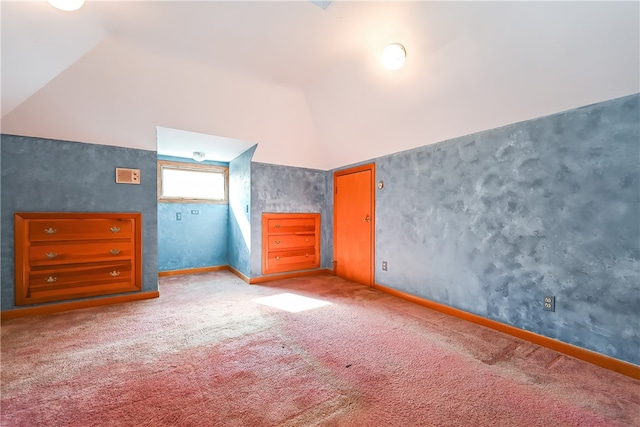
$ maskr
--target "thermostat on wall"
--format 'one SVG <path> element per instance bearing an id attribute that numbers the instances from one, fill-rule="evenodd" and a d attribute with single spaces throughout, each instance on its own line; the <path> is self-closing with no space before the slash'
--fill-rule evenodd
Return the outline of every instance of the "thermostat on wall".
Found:
<path id="1" fill-rule="evenodd" d="M 140 184 L 140 169 L 116 168 L 116 183 L 129 184 Z"/>

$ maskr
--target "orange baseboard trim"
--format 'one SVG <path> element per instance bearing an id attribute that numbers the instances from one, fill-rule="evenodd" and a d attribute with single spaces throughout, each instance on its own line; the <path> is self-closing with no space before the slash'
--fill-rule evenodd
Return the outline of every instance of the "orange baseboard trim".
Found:
<path id="1" fill-rule="evenodd" d="M 329 274 L 334 275 L 333 270 L 327 269 L 308 270 L 302 271 L 283 274 L 277 274 L 266 276 L 262 276 L 250 278 L 245 275 L 234 268 L 230 266 L 227 266 L 228 270 L 233 273 L 248 284 L 256 284 L 269 282 L 279 280 L 308 276 L 325 274 Z"/>
<path id="2" fill-rule="evenodd" d="M 249 284 L 250 282 L 250 278 L 231 266 L 227 266 L 227 269 L 244 281 Z"/>
<path id="3" fill-rule="evenodd" d="M 374 284 L 373 288 L 413 303 L 474 323 L 496 330 L 570 356 L 622 374 L 640 380 L 640 366 L 614 358 L 541 335 L 515 327 L 477 315 L 432 301 L 378 284 Z"/>
<path id="4" fill-rule="evenodd" d="M 159 291 L 152 291 L 148 292 L 142 292 L 131 294 L 108 297 L 93 299 L 38 306 L 5 311 L 0 313 L 2 321 L 24 317 L 41 315 L 73 310 L 127 302 L 150 299 L 159 297 Z"/>
<path id="5" fill-rule="evenodd" d="M 315 270 L 308 270 L 296 272 L 281 274 L 277 274 L 266 276 L 262 276 L 251 278 L 249 281 L 250 284 L 256 284 L 269 282 L 279 280 L 301 277 L 325 274 L 333 274 L 333 271 L 329 269 L 319 269 Z"/>
<path id="6" fill-rule="evenodd" d="M 194 274 L 206 272 L 211 272 L 215 271 L 226 270 L 229 266 L 224 265 L 220 266 L 212 266 L 196 268 L 184 269 L 178 270 L 174 270 L 158 272 L 159 277 L 171 276 L 191 274 Z"/>

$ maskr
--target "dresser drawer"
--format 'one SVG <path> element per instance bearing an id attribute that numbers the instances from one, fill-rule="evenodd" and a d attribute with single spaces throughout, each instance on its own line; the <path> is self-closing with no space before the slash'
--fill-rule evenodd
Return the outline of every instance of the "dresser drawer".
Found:
<path id="1" fill-rule="evenodd" d="M 295 233 L 315 233 L 316 221 L 314 218 L 280 218 L 276 219 L 268 219 L 268 232 L 271 234 L 284 233 L 282 234 Z"/>
<path id="2" fill-rule="evenodd" d="M 101 219 L 35 219 L 29 221 L 28 229 L 29 235 L 28 237 L 31 242 L 48 241 L 93 240 L 104 239 L 124 239 L 132 237 L 133 223 L 131 219 Z"/>
<path id="3" fill-rule="evenodd" d="M 270 235 L 268 238 L 268 250 L 270 251 L 286 249 L 293 248 L 310 247 L 313 249 L 315 242 L 315 234 L 303 234 L 301 235 L 297 234 L 295 235 Z"/>
<path id="4" fill-rule="evenodd" d="M 133 242 L 130 240 L 114 240 L 107 243 L 60 243 L 54 244 L 34 245 L 29 248 L 29 261 L 31 266 L 57 265 L 61 264 L 95 262 L 113 261 L 131 259 L 134 254 Z"/>
<path id="5" fill-rule="evenodd" d="M 131 262 L 125 261 L 125 262 L 79 265 L 68 268 L 52 269 L 44 269 L 32 270 L 29 275 L 29 287 L 32 292 L 45 288 L 56 288 L 61 287 L 68 288 L 74 286 L 83 286 L 95 284 L 115 282 L 132 282 L 132 266 Z"/>
<path id="6" fill-rule="evenodd" d="M 269 252 L 267 259 L 267 267 L 269 271 L 277 272 L 280 271 L 287 271 L 311 268 L 318 267 L 315 254 L 315 248 L 312 247 L 307 249 L 303 249 Z"/>

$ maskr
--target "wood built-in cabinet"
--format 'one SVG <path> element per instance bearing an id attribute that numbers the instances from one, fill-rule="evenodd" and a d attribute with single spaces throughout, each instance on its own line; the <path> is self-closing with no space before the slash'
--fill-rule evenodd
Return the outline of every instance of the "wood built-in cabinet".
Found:
<path id="1" fill-rule="evenodd" d="M 320 214 L 316 213 L 264 213 L 262 219 L 262 274 L 268 274 L 319 268 L 320 264 Z"/>
<path id="2" fill-rule="evenodd" d="M 140 213 L 14 213 L 15 239 L 15 302 L 17 306 L 134 291 L 141 291 L 142 275 L 141 263 L 142 217 Z"/>

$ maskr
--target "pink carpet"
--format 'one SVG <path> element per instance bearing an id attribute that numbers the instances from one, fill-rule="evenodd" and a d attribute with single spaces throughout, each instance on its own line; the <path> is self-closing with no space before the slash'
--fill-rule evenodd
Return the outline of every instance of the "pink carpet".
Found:
<path id="1" fill-rule="evenodd" d="M 512 337 L 426 309 L 333 276 L 310 277 L 249 286 L 226 271 L 162 279 L 159 299 L 8 321 L 2 325 L 1 426 L 544 426 L 640 426 L 640 382 Z M 299 312 L 289 312 L 255 300 L 285 293 L 311 298 L 329 304 Z"/>

